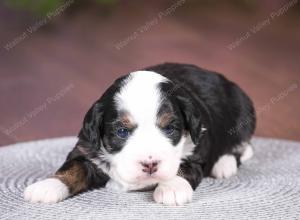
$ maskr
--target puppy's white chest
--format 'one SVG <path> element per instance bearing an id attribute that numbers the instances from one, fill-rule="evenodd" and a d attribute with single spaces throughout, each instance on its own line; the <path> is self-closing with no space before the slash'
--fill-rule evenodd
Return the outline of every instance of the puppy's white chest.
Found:
<path id="1" fill-rule="evenodd" d="M 154 187 L 157 183 L 158 182 L 153 181 L 153 183 L 137 184 L 123 184 L 112 179 L 110 179 L 106 184 L 106 186 L 105 187 L 114 191 L 124 192 L 136 190 L 146 189 Z"/>
<path id="2" fill-rule="evenodd" d="M 126 187 L 123 185 L 122 185 L 119 183 L 111 179 L 107 182 L 105 187 L 111 190 L 116 191 L 121 191 L 123 192 L 128 191 L 127 187 Z"/>

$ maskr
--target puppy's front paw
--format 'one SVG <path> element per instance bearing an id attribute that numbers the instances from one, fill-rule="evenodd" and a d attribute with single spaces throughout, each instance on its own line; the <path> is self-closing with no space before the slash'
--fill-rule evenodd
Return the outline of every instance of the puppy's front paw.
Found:
<path id="1" fill-rule="evenodd" d="M 49 178 L 42 181 L 37 182 L 27 187 L 24 192 L 24 199 L 31 202 L 53 203 L 56 203 L 63 200 L 69 196 L 69 191 L 67 186 L 62 182 L 58 179 L 54 178 Z"/>
<path id="2" fill-rule="evenodd" d="M 192 201 L 193 190 L 188 181 L 181 177 L 177 176 L 171 180 L 165 182 L 159 183 L 155 190 L 153 195 L 154 199 L 157 203 L 160 203 L 168 205 L 182 205 L 184 204 Z"/>

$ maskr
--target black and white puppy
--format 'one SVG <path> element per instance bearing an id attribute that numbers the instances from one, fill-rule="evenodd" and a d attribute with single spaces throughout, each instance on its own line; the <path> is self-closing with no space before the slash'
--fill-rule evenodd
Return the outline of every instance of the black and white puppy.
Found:
<path id="1" fill-rule="evenodd" d="M 167 63 L 146 68 L 145 70 L 133 72 L 118 79 L 107 90 L 92 106 L 87 113 L 79 134 L 79 139 L 75 147 L 69 154 L 65 162 L 53 177 L 33 184 L 27 187 L 24 194 L 26 200 L 33 202 L 55 203 L 63 200 L 70 196 L 92 189 L 106 186 L 116 190 L 129 191 L 155 187 L 153 197 L 156 202 L 171 205 L 181 205 L 191 201 L 193 192 L 204 176 L 212 176 L 216 178 L 228 178 L 236 173 L 239 165 L 252 156 L 253 151 L 249 142 L 255 128 L 256 119 L 252 102 L 246 94 L 234 83 L 217 73 L 205 70 L 193 65 Z"/>

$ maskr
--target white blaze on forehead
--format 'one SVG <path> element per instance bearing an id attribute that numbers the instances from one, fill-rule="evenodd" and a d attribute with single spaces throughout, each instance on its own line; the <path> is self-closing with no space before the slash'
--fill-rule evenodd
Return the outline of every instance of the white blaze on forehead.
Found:
<path id="1" fill-rule="evenodd" d="M 168 81 L 168 79 L 157 73 L 150 71 L 137 71 L 130 74 L 130 78 L 129 79 L 117 95 L 116 100 L 119 110 L 124 110 L 129 112 L 137 122 L 145 122 L 145 120 L 150 120 L 152 121 L 156 120 L 156 116 L 160 103 L 162 97 L 161 96 L 158 85 L 162 82 Z"/>
<path id="2" fill-rule="evenodd" d="M 178 144 L 174 147 L 171 141 L 156 125 L 157 115 L 161 102 L 164 98 L 160 90 L 159 84 L 168 81 L 168 79 L 157 73 L 149 71 L 138 71 L 131 74 L 121 87 L 120 92 L 115 95 L 115 101 L 117 105 L 118 111 L 124 111 L 128 112 L 133 121 L 137 126 L 134 132 L 130 135 L 126 141 L 126 145 L 117 153 L 111 156 L 109 175 L 113 180 L 121 184 L 126 190 L 140 189 L 150 185 L 156 184 L 160 180 L 166 180 L 176 176 L 182 155 L 185 138 L 183 136 Z M 154 160 L 161 161 L 157 173 L 156 179 L 147 179 L 140 163 L 142 161 L 148 160 L 150 157 Z"/>

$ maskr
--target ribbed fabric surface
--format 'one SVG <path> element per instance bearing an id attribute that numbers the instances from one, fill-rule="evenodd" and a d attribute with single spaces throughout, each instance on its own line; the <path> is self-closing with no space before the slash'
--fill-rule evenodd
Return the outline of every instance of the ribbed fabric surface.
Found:
<path id="1" fill-rule="evenodd" d="M 255 156 L 240 167 L 238 175 L 226 180 L 218 180 L 206 177 L 195 192 L 193 202 L 181 207 L 172 207 L 155 204 L 152 198 L 152 192 L 141 192 L 121 193 L 110 191 L 105 188 L 84 193 L 56 204 L 32 204 L 23 200 L 23 191 L 26 186 L 36 181 L 41 180 L 52 174 L 64 161 L 67 154 L 75 144 L 77 138 L 68 137 L 23 143 L 0 148 L 0 219 L 11 219 L 15 220 L 24 219 L 120 219 L 141 219 L 145 220 L 152 219 L 164 220 L 169 219 L 245 219 L 300 219 L 300 143 L 288 141 L 262 138 L 254 138 L 252 142 L 254 146 Z"/>

